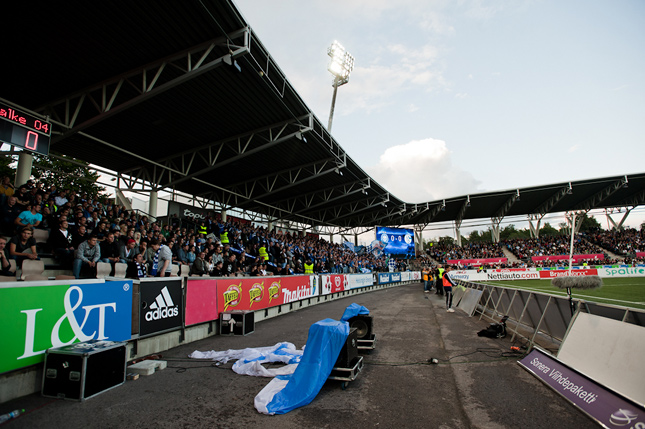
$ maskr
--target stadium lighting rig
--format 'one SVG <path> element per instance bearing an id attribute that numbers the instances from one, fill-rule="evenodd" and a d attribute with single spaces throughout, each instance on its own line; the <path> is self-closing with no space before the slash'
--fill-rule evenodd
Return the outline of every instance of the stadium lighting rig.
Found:
<path id="1" fill-rule="evenodd" d="M 334 111 L 337 92 L 338 87 L 348 83 L 350 74 L 353 70 L 354 66 L 354 57 L 346 51 L 342 45 L 335 40 L 328 49 L 328 54 L 330 57 L 330 61 L 328 65 L 328 70 L 334 77 L 332 84 L 334 89 L 328 125 L 328 131 L 331 132 Z"/>

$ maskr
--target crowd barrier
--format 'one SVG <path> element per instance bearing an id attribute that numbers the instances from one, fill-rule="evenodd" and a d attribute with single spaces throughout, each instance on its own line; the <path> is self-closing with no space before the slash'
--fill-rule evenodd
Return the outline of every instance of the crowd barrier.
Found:
<path id="1" fill-rule="evenodd" d="M 90 340 L 127 341 L 129 359 L 160 352 L 181 344 L 201 339 L 216 333 L 220 313 L 235 310 L 256 311 L 256 322 L 302 307 L 344 297 L 348 294 L 368 292 L 379 288 L 395 286 L 422 279 L 420 272 L 390 273 L 305 275 L 277 277 L 232 277 L 228 278 L 188 277 L 149 278 L 130 280 L 112 278 L 87 280 L 30 282 L 9 282 L 0 284 L 0 324 L 5 329 L 4 342 L 0 356 L 0 386 L 0 402 L 34 392 L 36 371 L 41 369 L 47 349 Z M 5 381 L 13 375 L 28 374 L 32 368 L 30 379 L 19 382 L 24 390 L 12 390 Z"/>
<path id="2" fill-rule="evenodd" d="M 572 318 L 569 299 L 565 297 L 561 297 L 547 294 L 461 280 L 459 284 L 468 289 L 462 289 L 459 298 L 463 300 L 471 291 L 478 296 L 477 302 L 472 306 L 474 314 L 479 313 L 479 319 L 485 318 L 496 323 L 504 316 L 510 316 L 507 322 L 507 331 L 512 334 L 512 341 L 517 337 L 525 339 L 531 344 L 538 344 L 544 348 L 557 351 L 564 340 Z M 588 302 L 574 298 L 576 312 L 587 313 L 643 327 L 645 326 L 645 311 L 606 304 Z M 462 305 L 456 293 L 455 301 Z"/>

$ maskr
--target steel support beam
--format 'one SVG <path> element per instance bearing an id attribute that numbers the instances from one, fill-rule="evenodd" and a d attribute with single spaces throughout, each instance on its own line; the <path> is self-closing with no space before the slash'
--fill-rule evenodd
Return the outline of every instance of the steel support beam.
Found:
<path id="1" fill-rule="evenodd" d="M 115 77 L 36 109 L 41 114 L 51 115 L 52 121 L 65 130 L 51 139 L 52 146 L 63 139 L 105 120 L 138 104 L 193 79 L 218 67 L 233 59 L 249 54 L 250 28 L 244 28 L 228 33 L 229 39 L 223 37 L 207 42 Z M 230 40 L 239 41 L 240 45 L 230 45 Z M 222 56 L 222 48 L 226 48 L 228 52 Z"/>

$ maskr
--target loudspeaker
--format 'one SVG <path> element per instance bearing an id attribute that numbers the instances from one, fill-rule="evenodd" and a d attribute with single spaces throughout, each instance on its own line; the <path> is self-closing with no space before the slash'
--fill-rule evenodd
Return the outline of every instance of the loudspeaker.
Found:
<path id="1" fill-rule="evenodd" d="M 90 340 L 90 341 L 47 350 L 45 362 L 42 386 L 42 396 L 82 401 L 105 391 L 121 385 L 125 382 L 126 370 L 126 343 L 105 341 Z"/>
<path id="2" fill-rule="evenodd" d="M 373 327 L 373 316 L 369 315 L 358 315 L 349 319 L 348 322 L 351 328 L 357 328 L 357 339 L 370 339 L 372 335 Z"/>
<path id="3" fill-rule="evenodd" d="M 344 344 L 342 349 L 336 362 L 335 367 L 346 368 L 352 368 L 352 362 L 358 357 L 357 338 L 357 329 L 350 327 L 350 331 L 345 344 Z"/>
<path id="4" fill-rule="evenodd" d="M 244 336 L 254 332 L 254 311 L 247 311 L 235 310 L 233 311 L 225 312 L 220 314 L 220 335 L 240 335 Z"/>

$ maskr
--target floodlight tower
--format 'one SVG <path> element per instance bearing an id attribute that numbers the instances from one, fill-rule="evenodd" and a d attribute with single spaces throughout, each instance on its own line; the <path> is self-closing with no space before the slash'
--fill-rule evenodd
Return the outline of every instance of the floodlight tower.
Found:
<path id="1" fill-rule="evenodd" d="M 334 77 L 332 84 L 334 89 L 328 125 L 328 131 L 331 132 L 333 115 L 334 111 L 337 92 L 338 87 L 349 82 L 349 76 L 354 67 L 354 57 L 345 50 L 346 49 L 335 40 L 328 49 L 328 54 L 330 57 L 330 61 L 328 66 L 328 70 Z"/>

